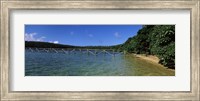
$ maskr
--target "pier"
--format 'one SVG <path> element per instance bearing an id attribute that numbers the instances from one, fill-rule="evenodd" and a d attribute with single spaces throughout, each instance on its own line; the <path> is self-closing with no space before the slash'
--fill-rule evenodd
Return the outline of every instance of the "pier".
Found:
<path id="1" fill-rule="evenodd" d="M 26 51 L 33 52 L 41 52 L 52 53 L 56 53 L 71 54 L 81 53 L 83 54 L 94 55 L 96 56 L 100 54 L 107 54 L 111 56 L 114 56 L 118 54 L 125 54 L 125 52 L 115 51 L 117 50 L 111 49 L 93 49 L 77 48 L 32 48 L 28 47 L 30 48 L 25 48 Z"/>

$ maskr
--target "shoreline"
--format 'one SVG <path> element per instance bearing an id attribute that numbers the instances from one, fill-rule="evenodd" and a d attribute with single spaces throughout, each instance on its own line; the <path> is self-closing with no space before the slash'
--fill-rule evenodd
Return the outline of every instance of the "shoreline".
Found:
<path id="1" fill-rule="evenodd" d="M 175 69 L 172 69 L 165 66 L 161 64 L 159 64 L 160 59 L 156 56 L 155 55 L 151 55 L 139 54 L 132 54 L 134 53 L 130 54 L 134 56 L 137 58 L 139 58 L 147 61 L 155 64 L 158 65 L 162 66 L 162 67 L 167 69 L 168 70 L 175 71 Z"/>

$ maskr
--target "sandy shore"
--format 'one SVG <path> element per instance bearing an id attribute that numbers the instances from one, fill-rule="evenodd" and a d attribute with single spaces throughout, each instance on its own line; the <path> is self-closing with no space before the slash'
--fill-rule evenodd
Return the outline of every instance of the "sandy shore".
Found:
<path id="1" fill-rule="evenodd" d="M 169 68 L 164 66 L 160 64 L 159 63 L 160 59 L 156 56 L 152 55 L 138 54 L 131 54 L 138 58 L 148 61 L 161 66 L 173 71 L 175 70 L 173 69 L 169 69 Z"/>
<path id="2" fill-rule="evenodd" d="M 155 56 L 151 55 L 139 54 L 133 54 L 134 56 L 142 59 L 147 60 L 151 62 L 156 63 L 158 64 L 159 60 L 159 58 Z"/>

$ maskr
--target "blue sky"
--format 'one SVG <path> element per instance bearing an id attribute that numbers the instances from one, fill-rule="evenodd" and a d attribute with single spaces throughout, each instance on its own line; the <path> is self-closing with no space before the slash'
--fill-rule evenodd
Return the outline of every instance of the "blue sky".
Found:
<path id="1" fill-rule="evenodd" d="M 81 46 L 107 46 L 121 44 L 125 42 L 128 38 L 133 36 L 137 34 L 138 30 L 142 28 L 142 25 L 25 25 L 25 40 L 28 41 L 39 41 L 55 43 L 72 45 Z"/>

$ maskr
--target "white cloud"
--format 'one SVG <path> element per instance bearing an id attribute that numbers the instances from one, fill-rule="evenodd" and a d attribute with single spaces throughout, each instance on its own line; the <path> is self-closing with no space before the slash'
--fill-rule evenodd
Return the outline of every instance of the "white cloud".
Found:
<path id="1" fill-rule="evenodd" d="M 51 43 L 58 44 L 60 42 L 58 41 L 48 41 Z"/>
<path id="2" fill-rule="evenodd" d="M 43 36 L 41 37 L 36 39 L 36 41 L 43 41 L 43 39 L 47 38 Z"/>
<path id="3" fill-rule="evenodd" d="M 59 43 L 59 41 L 53 41 L 54 45 L 55 44 Z"/>
<path id="4" fill-rule="evenodd" d="M 45 41 L 43 40 L 47 37 L 41 36 L 43 37 L 36 37 L 37 35 L 37 33 L 28 33 L 30 34 L 26 33 L 25 36 L 25 41 Z M 58 44 L 60 42 L 58 41 L 48 41 L 51 43 Z"/>
<path id="5" fill-rule="evenodd" d="M 93 34 L 90 34 L 87 36 L 92 37 L 93 37 Z"/>
<path id="6" fill-rule="evenodd" d="M 114 36 L 117 38 L 120 38 L 122 36 L 117 32 L 115 34 L 114 32 Z"/>
<path id="7" fill-rule="evenodd" d="M 26 33 L 25 34 L 25 41 L 43 41 L 43 39 L 47 38 L 43 36 L 41 37 L 36 38 L 38 37 L 36 37 L 37 33 L 28 33 L 30 34 Z"/>

